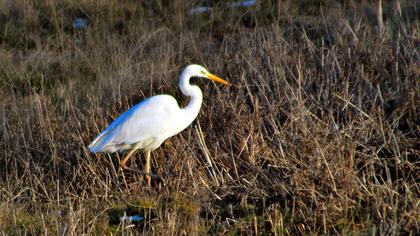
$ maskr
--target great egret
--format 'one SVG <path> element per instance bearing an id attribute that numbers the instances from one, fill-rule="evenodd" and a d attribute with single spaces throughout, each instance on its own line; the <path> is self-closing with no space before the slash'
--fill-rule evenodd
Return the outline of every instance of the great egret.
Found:
<path id="1" fill-rule="evenodd" d="M 190 77 L 200 77 L 207 78 L 226 85 L 230 85 L 228 82 L 210 73 L 203 67 L 199 65 L 190 65 L 185 68 L 180 77 L 179 83 L 179 87 L 184 95 L 189 96 L 191 99 L 186 107 L 180 108 L 175 98 L 169 95 L 157 95 L 144 100 L 121 115 L 99 134 L 89 146 L 90 151 L 94 153 L 101 152 L 106 152 L 110 153 L 118 151 L 130 150 L 120 164 L 124 168 L 126 168 L 126 163 L 134 152 L 138 149 L 142 149 L 146 151 L 146 180 L 149 188 L 151 184 L 150 169 L 150 160 L 151 152 L 160 146 L 166 139 L 177 134 L 189 126 L 197 116 L 202 103 L 202 93 L 199 87 L 189 83 Z"/>

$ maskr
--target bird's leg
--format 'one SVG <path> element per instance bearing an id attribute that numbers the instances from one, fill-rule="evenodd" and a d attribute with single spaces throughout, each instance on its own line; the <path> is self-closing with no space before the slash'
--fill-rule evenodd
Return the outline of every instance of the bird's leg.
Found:
<path id="1" fill-rule="evenodd" d="M 150 166 L 150 161 L 151 151 L 146 151 L 146 174 L 145 179 L 146 177 L 147 184 L 150 190 L 151 185 L 151 181 Z"/>
<path id="2" fill-rule="evenodd" d="M 135 151 L 136 150 L 135 148 L 131 150 L 130 151 L 120 163 L 120 166 L 124 168 L 124 169 L 128 168 L 126 167 L 126 163 Z"/>

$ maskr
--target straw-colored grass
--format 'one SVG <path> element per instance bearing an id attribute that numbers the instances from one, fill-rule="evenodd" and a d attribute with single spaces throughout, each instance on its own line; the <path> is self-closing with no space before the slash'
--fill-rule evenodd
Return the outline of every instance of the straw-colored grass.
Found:
<path id="1" fill-rule="evenodd" d="M 420 230 L 420 210 L 419 201 L 420 117 L 419 6 L 415 1 L 401 1 L 397 4 L 382 3 L 380 12 L 377 4 L 355 1 L 338 4 L 333 1 L 263 1 L 249 9 L 227 9 L 223 1 L 216 2 L 213 13 L 189 16 L 188 11 L 193 5 L 178 1 L 95 1 L 55 1 L 0 1 L 0 188 L 0 234 L 5 235 L 87 235 L 141 234 L 178 235 L 229 234 L 233 235 L 360 234 L 414 234 Z M 124 154 L 94 155 L 86 148 L 90 141 L 122 112 L 148 96 L 164 93 L 173 94 L 184 106 L 188 101 L 177 88 L 178 76 L 183 67 L 196 62 L 235 85 L 229 88 L 201 80 L 194 80 L 204 91 L 204 103 L 197 120 L 183 132 L 167 141 L 152 154 L 152 171 L 164 179 L 149 192 L 143 179 L 144 153 L 138 152 L 128 164 L 133 171 L 123 171 L 117 164 Z M 135 225 L 117 221 L 123 213 L 144 215 L 145 220 Z M 89 23 L 87 29 L 75 30 L 71 24 L 75 18 L 87 18 Z"/>

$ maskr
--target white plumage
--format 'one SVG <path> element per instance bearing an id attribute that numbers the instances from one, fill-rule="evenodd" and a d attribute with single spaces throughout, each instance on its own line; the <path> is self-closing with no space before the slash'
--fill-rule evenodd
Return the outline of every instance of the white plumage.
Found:
<path id="1" fill-rule="evenodd" d="M 192 98 L 186 107 L 180 108 L 175 98 L 169 95 L 159 95 L 151 97 L 139 103 L 121 115 L 114 121 L 100 134 L 95 139 L 89 146 L 90 151 L 95 153 L 100 152 L 111 152 L 131 150 L 120 164 L 125 168 L 125 163 L 130 157 L 135 150 L 140 149 L 147 151 L 146 169 L 146 173 L 149 174 L 150 164 L 150 152 L 157 148 L 168 138 L 180 132 L 190 125 L 197 116 L 202 103 L 202 93 L 198 86 L 191 85 L 188 80 L 192 77 L 201 77 L 210 79 L 229 86 L 228 82 L 210 73 L 203 67 L 199 65 L 189 65 L 184 70 L 180 77 L 179 86 L 183 94 Z M 150 176 L 147 183 L 150 187 Z"/>
<path id="2" fill-rule="evenodd" d="M 172 97 L 168 95 L 159 95 L 146 99 L 121 115 L 113 122 L 93 141 L 89 147 L 92 152 L 113 152 L 127 150 L 135 148 L 139 148 L 152 151 L 158 147 L 166 139 L 174 135 L 174 127 L 170 125 L 177 121 L 177 114 L 181 114 L 182 110 L 178 106 L 177 101 Z"/>

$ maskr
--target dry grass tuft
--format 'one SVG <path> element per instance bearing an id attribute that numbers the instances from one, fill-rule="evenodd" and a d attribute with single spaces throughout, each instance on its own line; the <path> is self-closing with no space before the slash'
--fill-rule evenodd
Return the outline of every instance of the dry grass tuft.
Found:
<path id="1" fill-rule="evenodd" d="M 265 1 L 250 9 L 226 9 L 222 1 L 216 1 L 214 12 L 191 17 L 187 13 L 191 6 L 181 1 L 142 3 L 135 1 L 22 1 L 0 1 L 0 125 L 0 232 L 5 235 L 44 234 L 129 234 L 197 235 L 208 234 L 272 234 L 414 234 L 420 230 L 419 184 L 420 128 L 419 19 L 419 5 L 414 1 L 401 1 L 397 4 L 382 3 L 380 12 L 377 4 L 355 1 L 338 4 L 334 1 Z M 177 79 L 181 69 L 188 63 L 199 63 L 236 85 L 230 88 L 218 87 L 207 82 L 195 81 L 204 91 L 205 100 L 199 117 L 190 128 L 167 141 L 152 154 L 153 171 L 165 179 L 165 184 L 148 192 L 141 173 L 144 163 L 143 154 L 138 153 L 129 163 L 133 171 L 122 171 L 117 163 L 123 154 L 95 155 L 88 152 L 87 144 L 119 114 L 146 97 L 162 93 L 173 94 L 185 105 L 188 101 L 177 89 Z M 143 215 L 145 220 L 135 225 L 117 220 L 123 212 Z M 74 30 L 71 21 L 81 17 L 88 19 L 89 25 L 85 30 Z"/>

